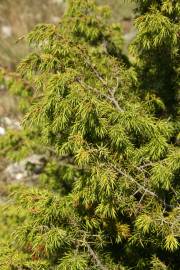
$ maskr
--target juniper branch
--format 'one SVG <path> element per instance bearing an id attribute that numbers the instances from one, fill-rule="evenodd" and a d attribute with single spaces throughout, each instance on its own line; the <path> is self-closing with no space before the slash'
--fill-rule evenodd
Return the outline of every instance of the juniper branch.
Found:
<path id="1" fill-rule="evenodd" d="M 139 188 L 145 191 L 145 193 L 147 193 L 152 196 L 155 197 L 159 198 L 158 197 L 157 194 L 153 192 L 146 188 L 138 182 L 131 176 L 128 174 L 124 172 L 118 168 L 114 166 L 113 166 L 116 171 L 127 178 L 132 182 L 136 184 Z"/>
<path id="2" fill-rule="evenodd" d="M 100 96 L 104 97 L 105 99 L 110 101 L 113 105 L 114 103 L 114 105 L 119 112 L 123 112 L 123 110 L 119 105 L 118 101 L 116 100 L 114 96 L 110 96 L 106 94 L 99 91 L 98 89 L 87 84 L 81 80 L 78 80 L 81 86 L 85 89 L 87 89 L 87 88 Z"/>
<path id="3" fill-rule="evenodd" d="M 86 243 L 87 248 L 89 253 L 96 263 L 98 267 L 102 270 L 108 270 L 108 268 L 102 264 L 99 258 L 95 252 L 93 250 L 89 244 L 90 243 Z"/>

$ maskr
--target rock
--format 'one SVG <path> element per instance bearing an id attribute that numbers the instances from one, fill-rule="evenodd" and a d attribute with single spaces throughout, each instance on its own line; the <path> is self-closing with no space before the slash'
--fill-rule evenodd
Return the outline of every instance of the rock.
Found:
<path id="1" fill-rule="evenodd" d="M 3 25 L 1 28 L 1 31 L 4 37 L 7 38 L 12 36 L 12 30 L 11 26 L 7 25 Z"/>
<path id="2" fill-rule="evenodd" d="M 44 156 L 34 154 L 34 155 L 31 156 L 19 162 L 14 163 L 8 166 L 4 172 L 6 177 L 5 177 L 7 182 L 28 182 L 32 182 L 33 179 L 37 179 L 38 174 L 41 173 L 46 161 Z"/>
<path id="3" fill-rule="evenodd" d="M 126 43 L 127 42 L 128 44 L 135 38 L 136 34 L 136 30 L 133 30 L 133 31 L 126 33 L 123 37 Z"/>
<path id="4" fill-rule="evenodd" d="M 21 128 L 20 122 L 14 119 L 10 119 L 9 117 L 1 117 L 0 120 L 0 136 L 4 136 L 6 133 L 6 129 L 9 129 L 20 130 Z"/>
<path id="5" fill-rule="evenodd" d="M 53 3 L 58 4 L 64 4 L 65 1 L 63 0 L 53 0 Z"/>
<path id="6" fill-rule="evenodd" d="M 54 16 L 51 18 L 51 22 L 54 23 L 58 23 L 60 19 L 58 18 L 60 17 Z"/>
<path id="7" fill-rule="evenodd" d="M 1 136 L 5 135 L 6 131 L 5 132 L 5 128 L 1 127 L 0 128 L 0 136 Z"/>
<path id="8" fill-rule="evenodd" d="M 19 129 L 17 130 L 21 129 L 21 127 L 20 122 L 15 119 L 11 119 L 8 117 L 3 117 L 1 121 L 2 121 L 5 127 L 12 129 L 17 129 L 15 130 Z"/>

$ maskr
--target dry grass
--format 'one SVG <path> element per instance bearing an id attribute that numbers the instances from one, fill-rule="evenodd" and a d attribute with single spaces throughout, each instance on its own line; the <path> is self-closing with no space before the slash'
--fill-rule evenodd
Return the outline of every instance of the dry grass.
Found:
<path id="1" fill-rule="evenodd" d="M 0 0 L 0 64 L 4 66 L 8 66 L 9 68 L 13 69 L 19 61 L 21 59 L 27 54 L 28 50 L 25 42 L 23 41 L 17 43 L 16 41 L 23 35 L 30 31 L 37 23 L 57 22 L 59 17 L 61 17 L 64 10 L 65 5 L 63 0 Z M 125 32 L 128 31 L 127 27 L 131 27 L 131 19 L 133 15 L 133 10 L 134 6 L 130 0 L 97 0 L 98 3 L 108 5 L 112 8 L 113 21 L 120 21 L 124 24 L 124 19 L 126 20 L 124 28 Z"/>
<path id="2" fill-rule="evenodd" d="M 59 4 L 52 0 L 0 0 L 0 63 L 9 67 L 13 69 L 19 60 L 27 53 L 28 49 L 23 41 L 17 43 L 16 41 L 23 35 L 30 31 L 37 23 L 41 23 L 52 22 L 58 21 L 58 18 L 62 15 L 64 8 L 64 4 Z"/>
<path id="3" fill-rule="evenodd" d="M 111 7 L 112 11 L 112 15 L 113 21 L 117 21 L 120 22 L 124 20 L 131 19 L 132 19 L 133 15 L 133 10 L 135 7 L 134 2 L 133 4 L 131 0 L 98 0 L 97 2 L 104 5 L 109 5 Z"/>
<path id="4" fill-rule="evenodd" d="M 48 23 L 58 21 L 62 14 L 64 9 L 64 3 L 59 4 L 53 0 L 0 0 L 0 66 L 6 66 L 9 70 L 14 70 L 18 62 L 27 54 L 29 50 L 24 39 L 17 43 L 17 40 L 22 36 L 29 32 L 36 24 L 41 23 Z M 0 119 L 5 116 L 12 118 L 18 118 L 19 116 L 17 108 L 17 100 L 9 94 L 7 90 L 0 86 Z"/>

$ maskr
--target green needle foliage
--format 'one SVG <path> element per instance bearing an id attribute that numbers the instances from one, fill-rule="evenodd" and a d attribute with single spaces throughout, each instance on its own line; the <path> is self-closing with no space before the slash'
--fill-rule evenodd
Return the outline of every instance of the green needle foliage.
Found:
<path id="1" fill-rule="evenodd" d="M 178 0 L 172 1 L 173 0 L 157 1 L 141 1 L 137 0 L 137 8 L 140 14 L 137 18 L 135 24 L 138 31 L 137 35 L 130 49 L 137 58 L 137 65 L 139 68 L 139 80 L 142 93 L 155 101 L 159 113 L 165 113 L 175 116 L 179 115 L 179 103 L 180 99 L 179 86 L 179 57 L 180 41 L 179 43 L 180 15 L 180 4 Z M 159 96 L 161 99 L 161 103 L 159 103 Z M 164 109 L 163 102 L 165 105 L 165 111 Z"/>
<path id="2" fill-rule="evenodd" d="M 157 117 L 157 113 L 152 109 L 154 103 L 143 98 L 141 91 L 146 89 L 146 77 L 139 78 L 146 64 L 144 53 L 144 45 L 139 37 L 144 36 L 145 26 L 141 27 L 134 46 L 137 52 L 142 51 L 143 66 L 138 63 L 133 67 L 121 53 L 121 34 L 119 26 L 109 25 L 105 22 L 109 12 L 106 8 L 96 6 L 94 1 L 70 0 L 65 14 L 58 25 L 39 25 L 27 36 L 33 52 L 22 61 L 19 67 L 19 72 L 33 87 L 33 103 L 27 113 L 24 122 L 25 130 L 35 129 L 31 144 L 40 152 L 40 148 L 48 150 L 49 159 L 40 177 L 40 183 L 36 188 L 14 187 L 8 210 L 4 211 L 2 223 L 9 224 L 11 219 L 15 229 L 13 235 L 6 240 L 0 252 L 0 264 L 2 270 L 26 269 L 31 270 L 88 270 L 158 269 L 177 270 L 180 263 L 178 256 L 179 252 L 180 222 L 179 189 L 180 154 L 178 147 L 174 142 L 178 130 L 171 121 L 165 117 Z M 154 48 L 148 60 L 154 62 Z M 146 12 L 147 1 L 143 1 L 144 5 L 142 11 Z M 157 73 L 163 82 L 165 76 L 161 73 Z M 161 35 L 158 31 L 154 30 L 158 40 Z M 168 35 L 173 37 L 174 33 L 172 28 Z M 159 45 L 162 41 L 151 41 Z M 166 72 L 166 67 L 161 66 L 162 71 Z M 169 62 L 167 69 L 173 68 Z M 163 102 L 159 93 L 159 102 Z M 157 8 L 156 13 L 161 17 Z"/>

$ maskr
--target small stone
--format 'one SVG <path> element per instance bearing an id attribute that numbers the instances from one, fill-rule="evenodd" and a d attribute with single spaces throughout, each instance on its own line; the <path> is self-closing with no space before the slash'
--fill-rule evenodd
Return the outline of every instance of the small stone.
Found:
<path id="1" fill-rule="evenodd" d="M 11 37 L 12 33 L 12 29 L 11 26 L 7 25 L 5 25 L 1 27 L 2 34 L 3 34 L 5 38 Z"/>
<path id="2" fill-rule="evenodd" d="M 6 132 L 4 128 L 2 127 L 0 127 L 0 136 L 6 135 L 5 134 Z"/>
<path id="3" fill-rule="evenodd" d="M 14 119 L 10 119 L 9 117 L 4 117 L 2 120 L 4 124 L 7 128 L 18 130 L 21 129 L 20 121 L 19 123 L 18 121 Z"/>
<path id="4" fill-rule="evenodd" d="M 30 182 L 34 179 L 32 178 L 39 175 L 42 171 L 44 167 L 46 161 L 44 156 L 33 154 L 35 155 L 30 156 L 19 162 L 16 162 L 8 166 L 5 170 L 5 175 L 8 182 L 14 182 L 12 181 L 21 182 Z"/>

